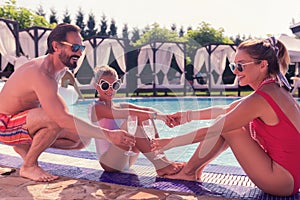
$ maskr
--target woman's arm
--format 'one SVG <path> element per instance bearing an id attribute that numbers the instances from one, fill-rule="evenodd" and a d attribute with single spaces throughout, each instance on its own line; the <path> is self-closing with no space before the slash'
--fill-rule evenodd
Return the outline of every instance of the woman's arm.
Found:
<path id="1" fill-rule="evenodd" d="M 205 120 L 216 119 L 218 116 L 223 115 L 229 112 L 237 106 L 243 99 L 238 99 L 240 100 L 237 100 L 228 105 L 216 106 L 214 106 L 197 110 L 189 110 L 175 113 L 171 115 L 168 115 L 172 124 L 175 126 L 183 124 L 189 122 L 193 120 Z"/>
<path id="2" fill-rule="evenodd" d="M 223 133 L 238 129 L 248 125 L 253 119 L 261 116 L 265 109 L 266 103 L 262 101 L 261 97 L 256 96 L 251 98 L 249 98 L 244 101 L 239 102 L 236 106 L 227 113 L 223 115 L 219 115 L 219 116 L 210 126 L 201 128 L 199 129 L 183 135 L 177 136 L 173 138 L 169 138 L 155 139 L 155 142 L 153 144 L 153 150 L 165 150 L 173 148 L 173 147 L 182 146 L 194 143 L 201 142 L 205 140 L 214 138 L 219 136 Z"/>

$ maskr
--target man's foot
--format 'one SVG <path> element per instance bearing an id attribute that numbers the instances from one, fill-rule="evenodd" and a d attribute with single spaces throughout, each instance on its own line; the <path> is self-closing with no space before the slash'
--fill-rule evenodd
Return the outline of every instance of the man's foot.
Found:
<path id="1" fill-rule="evenodd" d="M 177 173 L 184 167 L 185 163 L 179 162 L 170 162 L 170 164 L 163 168 L 156 170 L 158 176 L 164 177 L 164 176 L 168 175 L 172 175 Z"/>
<path id="2" fill-rule="evenodd" d="M 36 181 L 42 182 L 46 182 L 55 180 L 59 178 L 60 177 L 51 174 L 45 171 L 41 168 L 38 166 L 37 165 L 30 167 L 26 167 L 22 166 L 20 169 L 20 176 Z"/>
<path id="3" fill-rule="evenodd" d="M 171 175 L 168 175 L 164 176 L 165 178 L 174 179 L 184 180 L 191 181 L 196 181 L 196 177 L 195 174 L 190 175 L 185 173 L 184 171 L 184 167 L 179 173 Z"/>

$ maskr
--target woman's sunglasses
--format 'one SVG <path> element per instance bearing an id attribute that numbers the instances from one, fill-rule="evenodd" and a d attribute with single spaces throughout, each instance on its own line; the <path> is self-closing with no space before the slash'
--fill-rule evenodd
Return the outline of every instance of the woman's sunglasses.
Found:
<path id="1" fill-rule="evenodd" d="M 121 85 L 121 81 L 119 79 L 115 81 L 111 84 L 108 82 L 102 79 L 101 79 L 97 85 L 100 86 L 101 90 L 104 91 L 108 90 L 111 87 L 113 90 L 118 91 L 116 90 L 120 89 Z"/>
<path id="2" fill-rule="evenodd" d="M 71 47 L 72 52 L 77 52 L 79 50 L 84 51 L 85 50 L 85 46 L 77 44 L 72 44 L 68 42 L 64 41 L 59 42 L 64 45 L 67 45 Z"/>
<path id="3" fill-rule="evenodd" d="M 230 63 L 229 66 L 232 72 L 234 72 L 235 68 L 236 69 L 240 72 L 243 72 L 244 70 L 244 66 L 256 63 L 255 61 L 251 61 L 253 62 L 243 63 Z"/>

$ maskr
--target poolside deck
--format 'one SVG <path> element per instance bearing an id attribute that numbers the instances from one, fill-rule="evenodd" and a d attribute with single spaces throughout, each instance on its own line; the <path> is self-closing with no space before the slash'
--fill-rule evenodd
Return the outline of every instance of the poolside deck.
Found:
<path id="1" fill-rule="evenodd" d="M 200 200 L 220 200 L 225 198 L 214 197 L 203 195 L 198 197 L 195 195 L 187 193 L 171 192 L 166 191 L 149 189 L 132 187 L 95 181 L 91 181 L 66 177 L 62 177 L 58 180 L 50 183 L 39 183 L 22 178 L 18 176 L 19 169 L 10 174 L 11 168 L 5 168 L 0 165 L 0 189 L 1 187 L 0 199 L 27 200 L 53 200 L 58 199 L 69 200 L 74 199 L 78 200 L 106 199 L 124 199 L 128 200 L 141 199 L 151 200 L 160 199 L 177 199 Z M 2 175 L 3 172 L 7 175 Z"/>
<path id="2" fill-rule="evenodd" d="M 139 158 L 131 170 L 124 173 L 108 173 L 103 171 L 100 167 L 94 153 L 83 151 L 65 151 L 53 149 L 49 149 L 40 156 L 40 163 L 45 170 L 63 177 L 52 183 L 38 183 L 27 179 L 21 178 L 14 171 L 10 173 L 11 169 L 16 169 L 17 173 L 22 161 L 10 146 L 0 145 L 0 172 L 4 172 L 9 175 L 1 176 L 0 183 L 1 189 L 0 198 L 9 199 L 33 199 L 292 199 L 300 199 L 300 193 L 293 196 L 281 198 L 266 194 L 261 191 L 250 181 L 241 168 L 237 167 L 214 165 L 209 165 L 206 169 L 201 182 L 172 180 L 156 177 L 154 167 L 145 159 Z M 3 166 L 9 167 L 6 170 Z"/>

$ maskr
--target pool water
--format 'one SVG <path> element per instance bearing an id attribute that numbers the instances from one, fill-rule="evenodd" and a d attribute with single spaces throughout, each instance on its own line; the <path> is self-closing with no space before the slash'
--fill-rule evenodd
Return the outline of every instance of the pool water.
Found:
<path id="1" fill-rule="evenodd" d="M 203 108 L 214 105 L 226 105 L 239 98 L 217 97 L 213 98 L 199 97 L 201 98 L 179 97 L 181 98 L 173 97 L 168 97 L 166 98 L 130 98 L 115 99 L 114 102 L 127 102 L 142 106 L 153 107 L 164 113 L 174 113 L 178 111 L 182 111 L 186 110 L 193 109 L 193 110 Z M 193 121 L 189 123 L 179 126 L 172 128 L 170 128 L 161 121 L 159 120 L 155 120 L 160 137 L 167 137 L 179 135 L 184 134 L 210 124 L 212 120 Z M 187 161 L 191 157 L 195 150 L 198 144 L 185 145 L 187 146 L 178 147 L 168 150 L 165 153 L 170 160 L 183 161 Z M 93 100 L 85 100 L 69 106 L 70 112 L 82 119 L 89 122 L 88 115 L 88 106 Z M 220 155 L 213 161 L 210 163 L 215 164 L 234 166 L 239 166 L 239 165 L 232 153 L 230 149 L 228 149 Z M 94 142 L 90 142 L 92 143 L 84 150 L 95 152 Z M 143 157 L 142 153 L 139 155 Z"/>

